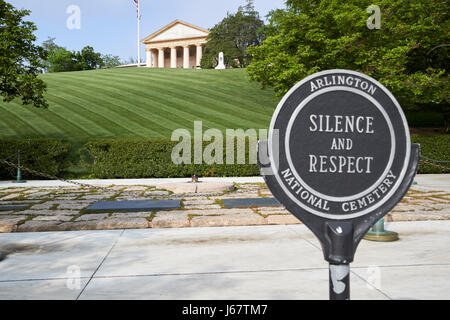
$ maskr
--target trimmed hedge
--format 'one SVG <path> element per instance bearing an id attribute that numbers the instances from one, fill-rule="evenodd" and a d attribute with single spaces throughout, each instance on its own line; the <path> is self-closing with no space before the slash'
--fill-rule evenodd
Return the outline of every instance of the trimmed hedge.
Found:
<path id="1" fill-rule="evenodd" d="M 419 143 L 421 146 L 421 152 L 422 158 L 420 159 L 430 162 L 423 157 L 425 157 L 437 160 L 446 161 L 450 161 L 450 134 L 443 134 L 441 135 L 423 135 L 419 136 L 415 135 L 412 135 L 411 138 L 412 143 Z M 426 164 L 421 161 L 418 173 L 450 173 L 450 170 L 445 170 L 441 168 L 431 165 Z M 434 163 L 445 167 L 450 168 L 450 162 L 446 163 Z"/>
<path id="2" fill-rule="evenodd" d="M 0 140 L 0 160 L 10 156 L 9 162 L 17 163 L 17 151 L 21 150 L 21 165 L 37 171 L 52 175 L 62 175 L 69 165 L 68 156 L 71 146 L 69 142 L 63 140 L 49 139 L 41 138 L 43 139 L 24 139 L 18 140 L 12 139 L 4 140 Z M 0 163 L 0 179 L 6 180 L 16 178 L 17 170 Z M 22 174 L 25 179 L 35 179 L 44 180 L 45 178 L 38 176 L 34 176 L 22 170 Z"/>
<path id="3" fill-rule="evenodd" d="M 89 165 L 92 177 L 107 179 L 133 178 L 189 177 L 195 174 L 202 177 L 213 176 L 219 177 L 232 176 L 258 176 L 260 172 L 257 165 L 247 164 L 239 165 L 215 164 L 211 165 L 203 164 L 199 165 L 189 164 L 175 165 L 171 159 L 172 148 L 179 143 L 161 139 L 157 140 L 147 139 L 96 139 L 89 142 L 86 147 L 94 162 Z M 422 154 L 429 158 L 440 160 L 450 161 L 450 135 L 434 135 L 416 136 L 411 136 L 412 142 L 421 144 Z M 419 173 L 450 173 L 450 171 L 422 163 L 419 167 Z M 246 162 L 248 162 L 248 143 L 247 141 Z M 443 163 L 443 167 L 449 167 L 450 163 Z M 210 143 L 204 142 L 203 148 Z M 236 152 L 237 142 L 235 144 L 235 156 Z M 224 149 L 224 164 L 226 154 Z"/>
<path id="4" fill-rule="evenodd" d="M 189 177 L 195 174 L 202 177 L 215 176 L 219 177 L 232 176 L 258 176 L 260 173 L 258 165 L 252 164 L 229 165 L 225 164 L 226 154 L 224 149 L 223 155 L 224 157 L 224 164 L 183 164 L 177 165 L 173 163 L 171 158 L 172 150 L 178 143 L 169 140 L 159 139 L 97 139 L 87 142 L 86 147 L 90 155 L 93 159 L 93 163 L 89 165 L 90 171 L 95 178 L 107 179 L 130 178 L 154 178 Z M 247 142 L 246 159 L 246 163 L 248 163 L 248 144 Z M 236 149 L 238 144 L 235 142 L 235 155 L 237 155 Z M 210 145 L 210 142 L 204 142 L 204 146 Z M 191 146 L 191 154 L 193 155 L 193 146 Z"/>
<path id="5" fill-rule="evenodd" d="M 206 165 L 187 164 L 177 165 L 172 162 L 171 156 L 172 150 L 178 143 L 165 139 L 93 139 L 77 151 L 82 158 L 81 162 L 75 165 L 83 167 L 90 173 L 89 178 L 110 179 L 135 178 L 189 177 L 195 174 L 201 177 L 214 176 L 218 177 L 233 176 L 258 176 L 260 172 L 258 166 L 254 164 L 233 165 L 221 164 Z M 0 140 L 0 160 L 11 155 L 10 161 L 17 163 L 17 149 L 21 150 L 22 165 L 41 172 L 62 177 L 79 178 L 86 178 L 86 176 L 69 174 L 68 169 L 71 164 L 69 152 L 74 153 L 73 146 L 68 141 L 49 139 L 27 139 L 23 140 Z M 412 142 L 421 144 L 422 156 L 438 160 L 450 161 L 450 135 L 411 135 Z M 16 170 L 0 163 L 0 180 L 10 180 L 15 178 Z M 420 162 L 419 173 L 450 173 L 450 171 Z M 23 170 L 24 179 L 44 179 L 38 176 L 32 176 Z M 247 141 L 246 161 L 248 164 L 248 143 Z M 445 167 L 450 167 L 450 163 L 440 163 Z M 204 147 L 211 143 L 204 142 Z M 235 143 L 235 156 L 236 152 L 237 143 Z M 226 154 L 224 149 L 224 164 Z M 191 150 L 193 156 L 193 148 Z"/>

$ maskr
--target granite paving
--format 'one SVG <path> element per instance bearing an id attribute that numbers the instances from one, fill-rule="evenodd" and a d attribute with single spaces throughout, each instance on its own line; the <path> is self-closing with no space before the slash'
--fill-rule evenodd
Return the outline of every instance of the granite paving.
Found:
<path id="1" fill-rule="evenodd" d="M 0 211 L 0 233 L 56 231 L 161 228 L 178 228 L 257 225 L 291 225 L 300 224 L 299 220 L 292 215 L 282 206 L 257 206 L 227 209 L 223 200 L 230 199 L 258 198 L 260 199 L 273 197 L 265 184 L 259 183 L 236 184 L 236 189 L 231 192 L 219 192 L 175 195 L 168 191 L 155 187 L 140 185 L 122 186 L 116 185 L 108 187 L 106 191 L 79 187 L 38 188 L 18 187 L 0 190 L 0 206 L 22 206 L 14 210 Z M 386 221 L 415 221 L 450 220 L 450 193 L 447 187 L 413 185 L 402 201 L 386 216 Z M 122 212 L 113 210 L 102 213 L 90 213 L 86 208 L 99 201 L 120 201 L 122 200 L 181 200 L 181 209 L 165 210 L 154 210 L 150 212 Z"/>

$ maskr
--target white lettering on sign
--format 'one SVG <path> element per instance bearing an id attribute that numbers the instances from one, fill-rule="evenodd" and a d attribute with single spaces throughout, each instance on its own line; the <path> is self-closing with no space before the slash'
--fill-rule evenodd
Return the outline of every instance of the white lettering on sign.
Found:
<path id="1" fill-rule="evenodd" d="M 345 85 L 351 87 L 357 88 L 367 92 L 372 95 L 374 95 L 377 89 L 374 85 L 360 78 L 351 76 L 339 75 L 335 75 L 331 76 L 325 76 L 321 78 L 316 79 L 310 82 L 311 92 L 316 91 L 324 87 L 337 86 Z"/>
<path id="2" fill-rule="evenodd" d="M 284 180 L 291 189 L 297 196 L 299 198 L 305 201 L 312 206 L 325 211 L 329 211 L 330 209 L 328 203 L 328 201 L 317 196 L 312 194 L 303 187 L 300 182 L 296 180 L 291 171 L 289 167 L 287 169 L 281 172 L 282 176 Z"/>
<path id="3" fill-rule="evenodd" d="M 314 173 L 318 172 L 321 173 L 351 173 L 349 174 L 357 173 L 361 174 L 364 173 L 371 174 L 371 166 L 374 159 L 373 157 L 363 157 L 345 156 L 341 156 L 309 155 L 309 172 Z"/>
<path id="4" fill-rule="evenodd" d="M 353 140 L 349 139 L 341 138 L 333 138 L 331 149 L 332 150 L 348 150 L 346 151 L 352 150 L 353 146 Z"/>
<path id="5" fill-rule="evenodd" d="M 372 134 L 374 133 L 373 126 L 374 117 L 353 116 L 331 115 L 323 115 L 311 114 L 310 117 L 311 126 L 309 128 L 310 132 L 342 133 L 361 133 Z"/>
<path id="6" fill-rule="evenodd" d="M 365 116 L 354 116 L 311 114 L 309 118 L 310 122 L 309 132 L 323 133 L 345 133 L 368 134 L 374 134 L 373 123 L 375 117 Z M 364 174 L 362 173 L 370 174 L 374 157 L 364 156 L 337 156 L 315 155 L 309 154 L 309 173 L 337 173 Z M 348 138 L 338 138 L 334 137 L 331 143 L 331 150 L 339 150 L 350 151 L 353 147 L 353 140 Z"/>
<path id="7" fill-rule="evenodd" d="M 353 201 L 343 202 L 341 206 L 343 211 L 346 212 L 354 211 L 363 209 L 374 202 L 378 199 L 390 189 L 397 177 L 392 173 L 394 172 L 390 171 L 386 177 L 380 185 L 370 193 L 359 199 Z"/>

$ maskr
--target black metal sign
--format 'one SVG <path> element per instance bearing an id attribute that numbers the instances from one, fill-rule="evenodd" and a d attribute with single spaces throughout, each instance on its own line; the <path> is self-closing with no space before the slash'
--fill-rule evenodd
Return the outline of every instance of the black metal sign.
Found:
<path id="1" fill-rule="evenodd" d="M 326 260 L 330 262 L 330 297 L 335 298 L 348 298 L 349 290 L 348 282 L 349 271 L 348 264 L 352 261 L 357 245 L 369 228 L 389 211 L 401 199 L 408 189 L 416 172 L 419 154 L 419 146 L 410 144 L 409 128 L 401 107 L 393 95 L 377 81 L 363 74 L 347 70 L 329 70 L 309 76 L 295 86 L 287 93 L 278 106 L 272 119 L 268 141 L 261 141 L 259 145 L 259 160 L 262 172 L 268 186 L 276 198 L 292 213 L 310 228 L 321 241 Z"/>

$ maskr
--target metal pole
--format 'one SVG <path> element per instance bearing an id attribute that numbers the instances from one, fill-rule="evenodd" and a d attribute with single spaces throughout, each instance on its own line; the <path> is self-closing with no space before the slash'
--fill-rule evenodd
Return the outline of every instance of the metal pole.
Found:
<path id="1" fill-rule="evenodd" d="M 138 56 L 138 63 L 137 67 L 140 67 L 141 60 L 140 53 L 140 0 L 139 0 L 137 6 L 138 4 L 138 36 L 137 40 Z"/>
<path id="2" fill-rule="evenodd" d="M 333 264 L 329 263 L 329 294 L 330 300 L 350 300 L 350 268 L 349 264 Z"/>
<path id="3" fill-rule="evenodd" d="M 22 180 L 21 171 L 20 154 L 20 148 L 18 151 L 18 159 L 17 172 L 16 181 L 13 181 L 13 183 L 26 183 L 26 181 L 24 180 Z"/>
<path id="4" fill-rule="evenodd" d="M 20 161 L 20 148 L 18 151 L 18 164 L 17 177 L 17 181 L 19 184 L 22 179 L 21 176 L 21 171 L 20 166 L 21 168 Z"/>

